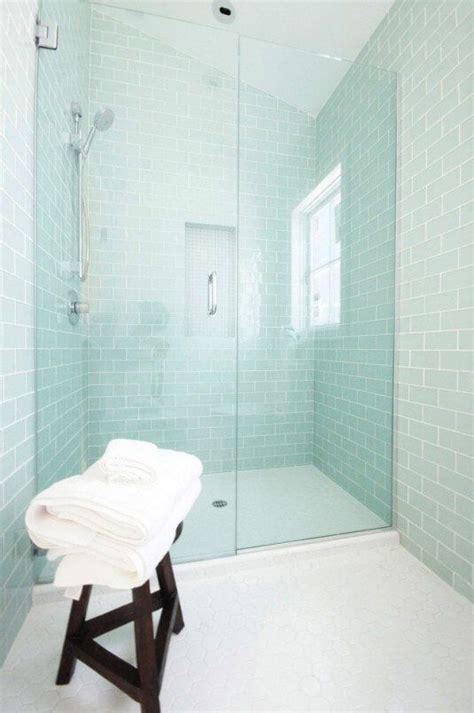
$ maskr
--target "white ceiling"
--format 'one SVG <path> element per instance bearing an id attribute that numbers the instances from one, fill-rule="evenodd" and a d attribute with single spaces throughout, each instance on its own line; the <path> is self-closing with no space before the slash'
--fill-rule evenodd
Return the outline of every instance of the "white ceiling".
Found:
<path id="1" fill-rule="evenodd" d="M 157 38 L 179 51 L 231 76 L 236 76 L 236 33 L 261 40 L 266 44 L 243 39 L 241 47 L 241 80 L 314 116 L 318 114 L 350 66 L 349 62 L 332 59 L 340 57 L 353 61 L 395 0 L 233 0 L 237 17 L 231 25 L 222 24 L 213 17 L 211 0 L 94 0 L 99 5 L 109 5 L 103 11 L 147 34 Z M 203 25 L 198 27 L 173 20 L 183 20 Z M 290 47 L 313 52 L 296 52 Z M 332 57 L 319 57 L 315 52 Z"/>
<path id="2" fill-rule="evenodd" d="M 218 22 L 212 12 L 212 0 L 95 0 L 100 3 L 141 11 L 219 28 L 251 37 L 342 58 L 353 61 L 395 0 L 231 0 L 237 12 L 235 21 L 229 25 Z"/>

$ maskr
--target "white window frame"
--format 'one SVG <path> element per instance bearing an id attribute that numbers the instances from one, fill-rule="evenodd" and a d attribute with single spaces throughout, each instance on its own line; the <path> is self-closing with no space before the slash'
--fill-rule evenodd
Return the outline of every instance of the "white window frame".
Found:
<path id="1" fill-rule="evenodd" d="M 310 265 L 309 260 L 311 247 L 308 232 L 308 223 L 310 216 L 320 208 L 338 192 L 340 193 L 342 172 L 341 164 L 338 164 L 296 207 L 292 213 L 291 241 L 292 261 L 292 325 L 294 329 L 300 332 L 317 329 L 336 328 L 341 322 L 329 322 L 319 325 L 312 325 L 310 313 Z"/>

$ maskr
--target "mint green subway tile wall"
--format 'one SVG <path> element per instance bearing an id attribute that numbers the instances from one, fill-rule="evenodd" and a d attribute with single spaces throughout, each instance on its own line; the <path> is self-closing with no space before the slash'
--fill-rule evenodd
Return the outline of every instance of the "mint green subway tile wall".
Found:
<path id="1" fill-rule="evenodd" d="M 393 364 L 395 251 L 396 154 L 396 78 L 393 73 L 353 64 L 316 119 L 316 185 L 337 166 L 341 166 L 341 198 L 339 236 L 341 247 L 341 323 L 315 328 L 314 333 L 314 463 L 317 467 L 390 524 L 392 497 L 392 464 Z"/>
<path id="2" fill-rule="evenodd" d="M 460 592 L 472 598 L 472 517 L 473 513 L 472 418 L 472 343 L 468 334 L 473 322 L 472 299 L 472 175 L 473 5 L 470 1 L 398 0 L 362 52 L 358 60 L 397 71 L 400 84 L 399 254 L 400 322 L 397 350 L 395 501 L 396 522 L 405 546 Z"/>
<path id="3" fill-rule="evenodd" d="M 195 258 L 201 272 L 197 274 L 186 260 L 186 240 L 200 232 L 211 241 L 214 228 L 224 226 L 228 241 L 227 268 L 235 273 L 237 101 L 237 80 L 174 49 L 168 44 L 126 22 L 128 14 L 118 11 L 95 11 L 92 20 L 90 111 L 106 103 L 117 115 L 111 130 L 98 136 L 90 155 L 91 181 L 92 251 L 90 284 L 91 322 L 89 361 L 89 460 L 99 457 L 110 438 L 118 436 L 151 440 L 161 446 L 192 451 L 202 458 L 206 471 L 233 471 L 235 467 L 235 325 L 232 319 L 217 336 L 210 336 L 207 309 L 207 276 L 215 267 L 208 244 Z M 217 286 L 221 312 L 233 289 L 221 281 Z M 237 60 L 236 39 L 229 35 L 229 61 Z M 195 286 L 195 293 L 187 289 L 188 280 Z"/>
<path id="4" fill-rule="evenodd" d="M 34 0 L 0 2 L 0 209 L 1 217 L 0 240 L 0 386 L 1 413 L 0 434 L 0 666 L 3 661 L 30 607 L 33 578 L 33 570 L 30 542 L 24 527 L 24 511 L 35 490 L 34 455 L 34 289 L 34 223 L 33 219 L 35 46 L 32 40 L 37 6 Z"/>
<path id="5" fill-rule="evenodd" d="M 231 471 L 235 468 L 236 330 L 221 336 L 187 335 L 185 224 L 236 226 L 237 186 L 237 50 L 234 39 L 228 53 L 234 57 L 233 77 L 214 70 L 122 21 L 123 12 L 93 14 L 91 69 L 91 112 L 97 102 L 110 104 L 117 114 L 115 126 L 96 143 L 91 158 L 93 189 L 93 243 L 91 289 L 90 413 L 89 459 L 96 458 L 113 435 L 147 438 L 165 446 L 194 451 L 204 460 L 206 472 Z M 312 360 L 307 346 L 297 344 L 284 328 L 289 326 L 289 221 L 293 204 L 309 185 L 313 118 L 262 92 L 243 85 L 241 95 L 241 201 L 239 337 L 244 345 L 239 355 L 239 467 L 252 468 L 310 462 L 312 431 Z M 281 198 L 272 206 L 276 186 L 270 178 L 280 170 Z M 220 300 L 229 299 L 235 285 L 219 283 Z M 203 270 L 201 288 L 205 295 L 207 271 Z M 257 300 L 250 303 L 253 288 L 261 292 Z M 277 277 L 268 281 L 270 270 Z"/>
<path id="6" fill-rule="evenodd" d="M 291 319 L 291 212 L 314 186 L 315 121 L 313 116 L 246 84 L 241 84 L 240 96 L 239 274 L 238 417 L 238 465 L 241 470 L 307 464 L 312 462 L 313 420 L 314 353 L 312 340 L 296 332 Z M 240 56 L 245 59 L 253 47 L 243 40 Z"/>
<path id="7" fill-rule="evenodd" d="M 43 489 L 56 480 L 81 472 L 85 464 L 85 445 L 87 409 L 87 320 L 82 318 L 77 325 L 70 325 L 66 308 L 69 290 L 75 290 L 80 299 L 87 300 L 87 293 L 78 276 L 78 179 L 74 153 L 67 140 L 73 127 L 71 102 L 80 102 L 83 114 L 83 132 L 86 128 L 88 110 L 90 5 L 80 0 L 42 0 L 41 19 L 59 22 L 60 38 L 57 51 L 43 51 L 38 55 L 36 191 L 36 310 L 37 378 L 37 467 L 38 489 Z"/>

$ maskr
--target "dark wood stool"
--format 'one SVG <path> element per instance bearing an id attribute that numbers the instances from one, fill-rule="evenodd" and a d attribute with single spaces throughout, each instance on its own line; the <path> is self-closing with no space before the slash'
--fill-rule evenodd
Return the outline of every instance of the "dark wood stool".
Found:
<path id="1" fill-rule="evenodd" d="M 87 620 L 86 615 L 92 589 L 92 585 L 83 586 L 80 599 L 72 603 L 56 682 L 57 686 L 68 684 L 72 678 L 77 658 L 108 680 L 140 704 L 141 713 L 160 713 L 159 695 L 163 678 L 171 633 L 177 634 L 185 627 L 169 552 L 156 567 L 160 590 L 151 593 L 149 581 L 132 590 L 132 602 Z M 137 667 L 132 666 L 93 640 L 97 637 L 132 621 L 134 626 Z M 153 628 L 152 611 L 162 610 L 155 638 Z M 177 528 L 175 540 L 180 536 L 183 527 L 182 522 Z"/>

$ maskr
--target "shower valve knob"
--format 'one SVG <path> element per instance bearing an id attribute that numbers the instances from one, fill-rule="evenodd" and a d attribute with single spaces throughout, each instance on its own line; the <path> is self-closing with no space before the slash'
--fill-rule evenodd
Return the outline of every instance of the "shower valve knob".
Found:
<path id="1" fill-rule="evenodd" d="M 78 324 L 81 315 L 89 313 L 89 304 L 85 302 L 81 302 L 78 293 L 74 290 L 70 290 L 67 297 L 66 304 L 66 308 L 67 314 L 69 321 L 73 326 Z"/>
<path id="2" fill-rule="evenodd" d="M 77 315 L 90 313 L 89 312 L 89 304 L 85 302 L 74 301 L 70 303 L 70 312 L 73 314 L 77 314 Z"/>

